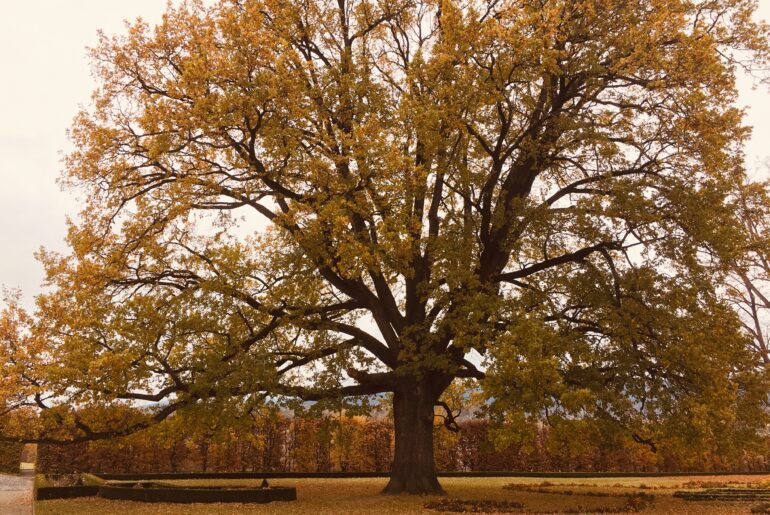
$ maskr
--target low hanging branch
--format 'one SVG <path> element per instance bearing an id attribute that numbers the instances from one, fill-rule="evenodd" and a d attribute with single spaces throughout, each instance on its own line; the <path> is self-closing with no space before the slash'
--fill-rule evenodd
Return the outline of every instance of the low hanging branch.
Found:
<path id="1" fill-rule="evenodd" d="M 441 417 L 443 420 L 444 427 L 450 431 L 455 432 L 455 433 L 460 431 L 460 428 L 457 419 L 461 414 L 463 410 L 458 410 L 458 412 L 454 413 L 446 402 L 442 401 L 438 401 L 435 405 L 441 407 L 444 411 L 444 415 L 438 414 L 437 416 Z"/>

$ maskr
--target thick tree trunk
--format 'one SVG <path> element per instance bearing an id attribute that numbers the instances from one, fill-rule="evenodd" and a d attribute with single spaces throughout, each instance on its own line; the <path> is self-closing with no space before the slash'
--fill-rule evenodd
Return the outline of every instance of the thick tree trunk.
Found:
<path id="1" fill-rule="evenodd" d="M 389 483 L 382 492 L 386 494 L 445 494 L 438 481 L 434 463 L 433 448 L 433 430 L 434 404 L 438 397 L 427 384 L 417 385 L 411 388 L 405 388 L 394 393 L 395 454 Z"/>

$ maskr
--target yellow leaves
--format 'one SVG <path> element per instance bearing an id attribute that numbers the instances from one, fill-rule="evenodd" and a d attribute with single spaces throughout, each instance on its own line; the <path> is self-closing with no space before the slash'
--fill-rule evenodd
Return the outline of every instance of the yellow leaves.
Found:
<path id="1" fill-rule="evenodd" d="M 583 414 L 584 413 L 590 415 L 596 411 L 596 394 L 591 390 L 587 388 L 579 388 L 579 389 L 568 391 L 560 396 L 560 401 L 565 410 L 569 413 Z"/>
<path id="2" fill-rule="evenodd" d="M 0 432 L 6 436 L 19 437 L 30 434 L 37 426 L 37 414 L 30 408 L 29 399 L 36 394 L 44 394 L 44 380 L 39 365 L 44 362 L 48 342 L 35 331 L 34 321 L 21 306 L 20 293 L 4 291 L 0 312 Z"/>
<path id="3" fill-rule="evenodd" d="M 732 421 L 717 399 L 737 396 L 728 363 L 745 363 L 735 319 L 709 297 L 719 267 L 703 261 L 706 251 L 717 261 L 735 254 L 730 209 L 725 200 L 742 177 L 740 143 L 747 133 L 734 106 L 734 64 L 729 53 L 751 47 L 756 64 L 767 61 L 766 29 L 750 22 L 748 1 L 726 0 L 704 4 L 668 0 L 633 2 L 616 0 L 493 2 L 489 13 L 449 0 L 419 2 L 351 0 L 342 11 L 334 2 L 262 0 L 223 2 L 188 2 L 170 10 L 156 29 L 136 21 L 121 38 L 102 38 L 91 54 L 101 83 L 91 110 L 77 116 L 70 134 L 76 150 L 66 158 L 65 184 L 83 189 L 86 200 L 81 218 L 70 229 L 71 258 L 41 253 L 53 291 L 40 298 L 39 334 L 46 336 L 47 376 L 59 394 L 74 385 L 93 392 L 77 394 L 89 402 L 114 398 L 114 390 L 179 387 L 178 395 L 218 395 L 190 409 L 215 410 L 219 398 L 272 390 L 281 367 L 308 360 L 290 379 L 318 379 L 322 386 L 338 386 L 349 363 L 375 368 L 373 355 L 339 345 L 389 346 L 398 363 L 385 363 L 405 374 L 455 373 L 464 354 L 475 349 L 489 359 L 488 393 L 515 418 L 615 416 L 619 423 L 685 418 L 677 404 L 688 387 L 704 395 L 728 426 Z M 504 273 L 521 273 L 514 282 L 503 281 Z"/>

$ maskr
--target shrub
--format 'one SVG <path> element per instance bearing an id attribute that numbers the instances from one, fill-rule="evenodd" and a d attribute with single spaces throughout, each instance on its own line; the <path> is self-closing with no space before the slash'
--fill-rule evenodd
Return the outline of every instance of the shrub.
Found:
<path id="1" fill-rule="evenodd" d="M 18 473 L 20 468 L 21 456 L 23 446 L 22 444 L 10 442 L 11 443 L 0 442 L 0 472 L 11 473 Z"/>

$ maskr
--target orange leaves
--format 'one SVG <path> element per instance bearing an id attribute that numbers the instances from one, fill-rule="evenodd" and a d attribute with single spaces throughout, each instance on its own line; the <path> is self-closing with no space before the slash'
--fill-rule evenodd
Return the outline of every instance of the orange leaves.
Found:
<path id="1" fill-rule="evenodd" d="M 648 419 L 676 403 L 667 374 L 698 386 L 720 410 L 739 383 L 728 364 L 742 361 L 737 325 L 715 298 L 723 262 L 734 255 L 737 223 L 728 199 L 744 176 L 740 145 L 747 132 L 733 103 L 738 55 L 752 68 L 768 61 L 767 28 L 750 20 L 751 2 L 743 0 L 709 2 L 592 0 L 577 1 L 333 1 L 224 0 L 218 3 L 188 2 L 171 8 L 158 28 L 136 21 L 123 37 L 102 37 L 91 53 L 100 85 L 90 109 L 76 117 L 71 133 L 75 149 L 67 158 L 63 182 L 85 196 L 83 212 L 70 231 L 71 257 L 41 254 L 53 289 L 40 299 L 39 330 L 51 360 L 44 369 L 57 393 L 74 402 L 115 404 L 120 397 L 158 401 L 160 419 L 178 408 L 239 412 L 270 398 L 359 391 L 343 371 L 352 368 L 372 374 L 392 367 L 403 378 L 448 385 L 455 375 L 475 375 L 463 359 L 473 350 L 489 358 L 489 390 L 534 417 L 559 404 L 572 416 L 598 412 L 597 404 L 627 422 L 638 403 L 644 402 Z M 697 349 L 714 358 L 699 376 Z"/>

